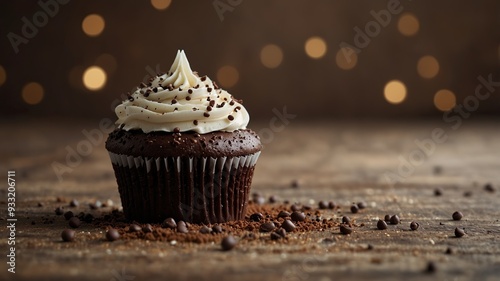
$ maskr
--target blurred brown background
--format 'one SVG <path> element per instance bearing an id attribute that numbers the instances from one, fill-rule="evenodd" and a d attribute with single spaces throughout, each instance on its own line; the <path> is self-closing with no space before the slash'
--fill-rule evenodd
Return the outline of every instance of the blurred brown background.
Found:
<path id="1" fill-rule="evenodd" d="M 237 97 L 243 99 L 254 120 L 270 118 L 273 108 L 282 109 L 285 105 L 289 113 L 299 114 L 300 119 L 377 117 L 381 118 L 438 116 L 474 93 L 479 75 L 486 77 L 492 72 L 495 81 L 500 81 L 500 1 L 401 1 L 399 5 L 393 1 L 315 1 L 281 0 L 263 1 L 237 0 L 197 1 L 192 0 L 114 1 L 44 1 L 1 1 L 0 16 L 1 29 L 0 88 L 2 99 L 0 110 L 5 116 L 47 116 L 90 119 L 114 116 L 111 107 L 120 95 L 130 91 L 152 72 L 168 70 L 178 49 L 186 50 L 192 68 L 211 77 Z M 498 115 L 500 107 L 500 94 L 496 91 L 489 99 L 480 103 L 476 115 Z M 341 47 L 342 41 L 358 48 L 355 38 L 362 36 L 370 41 L 347 59 Z"/>

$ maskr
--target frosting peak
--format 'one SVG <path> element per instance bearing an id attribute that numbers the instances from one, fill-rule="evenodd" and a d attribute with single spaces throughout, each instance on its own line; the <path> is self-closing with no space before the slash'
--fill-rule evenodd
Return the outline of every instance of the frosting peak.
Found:
<path id="1" fill-rule="evenodd" d="M 146 133 L 153 131 L 179 132 L 194 131 L 202 134 L 217 131 L 226 131 L 230 132 L 241 129 L 245 129 L 249 121 L 248 113 L 239 100 L 235 99 L 226 91 L 220 88 L 207 76 L 200 77 L 192 71 L 184 51 L 178 51 L 169 73 L 158 75 L 150 79 L 148 84 L 141 83 L 137 90 L 133 93 L 115 109 L 118 119 L 116 123 L 124 130 L 130 130 L 139 129 Z"/>
<path id="2" fill-rule="evenodd" d="M 173 64 L 171 67 L 169 73 L 172 75 L 168 77 L 163 81 L 162 85 L 167 85 L 171 84 L 175 88 L 183 87 L 186 88 L 191 87 L 195 87 L 197 83 L 197 78 L 194 74 L 191 68 L 184 51 L 180 49 L 177 54 Z"/>

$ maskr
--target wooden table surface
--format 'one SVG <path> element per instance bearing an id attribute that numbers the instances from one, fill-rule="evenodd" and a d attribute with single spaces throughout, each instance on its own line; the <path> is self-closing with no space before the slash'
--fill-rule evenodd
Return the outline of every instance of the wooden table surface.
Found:
<path id="1" fill-rule="evenodd" d="M 56 202 L 56 197 L 75 198 L 82 203 L 76 210 L 88 211 L 85 201 L 112 199 L 118 206 L 120 202 L 111 165 L 102 140 L 98 140 L 89 153 L 58 179 L 52 166 L 55 162 L 66 164 L 67 149 L 76 149 L 80 142 L 87 140 L 82 131 L 98 128 L 98 122 L 83 123 L 69 120 L 47 121 L 22 120 L 0 123 L 2 129 L 0 170 L 3 184 L 0 195 L 1 223 L 7 225 L 7 197 L 6 184 L 7 170 L 16 170 L 16 274 L 8 273 L 6 263 L 8 233 L 4 225 L 0 228 L 1 264 L 0 280 L 291 280 L 500 280 L 500 120 L 464 120 L 460 128 L 454 129 L 444 121 L 384 122 L 358 122 L 306 123 L 297 119 L 283 129 L 266 136 L 266 143 L 255 173 L 252 190 L 268 196 L 275 195 L 293 202 L 316 205 L 319 200 L 333 200 L 342 206 L 339 212 L 325 211 L 322 215 L 339 220 L 344 213 L 365 226 L 355 228 L 352 235 L 340 235 L 338 228 L 321 231 L 288 234 L 290 243 L 265 242 L 241 245 L 229 252 L 221 252 L 219 244 L 172 243 L 141 240 L 106 242 L 101 239 L 103 230 L 87 223 L 77 230 L 79 239 L 73 243 L 60 242 L 60 233 L 67 223 L 62 217 L 55 217 L 54 208 L 63 204 Z M 376 222 L 386 214 L 399 214 L 403 222 L 384 231 L 376 230 Z M 441 129 L 447 134 L 444 142 L 431 145 L 429 141 L 434 129 Z M 356 215 L 349 212 L 350 203 L 363 200 L 369 205 Z M 416 142 L 425 142 L 430 153 L 421 160 Z M 456 226 L 464 227 L 467 233 L 462 239 L 452 237 Z M 401 181 L 391 185 L 386 178 L 388 172 L 401 176 Z M 434 261 L 438 269 L 432 274 L 424 272 L 429 261 Z M 453 211 L 462 211 L 465 217 L 458 222 L 451 219 Z M 409 231 L 409 221 L 418 221 L 422 227 L 416 231 Z M 411 169 L 401 167 L 407 157 L 413 157 Z M 497 192 L 484 191 L 485 183 L 492 183 Z M 252 125 L 256 132 L 268 127 L 266 123 Z M 292 180 L 300 181 L 300 188 L 289 187 Z M 442 189 L 442 196 L 433 195 L 436 188 Z M 322 243 L 323 238 L 332 238 L 334 243 Z M 44 224 L 47 218 L 54 219 L 54 223 Z M 447 248 L 452 248 L 453 254 L 444 254 Z M 373 250 L 366 249 L 371 243 Z"/>

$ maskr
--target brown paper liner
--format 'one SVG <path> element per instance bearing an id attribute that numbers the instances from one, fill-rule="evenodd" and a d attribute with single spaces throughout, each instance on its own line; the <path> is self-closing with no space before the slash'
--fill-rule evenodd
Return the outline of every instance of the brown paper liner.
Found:
<path id="1" fill-rule="evenodd" d="M 165 219 L 171 217 L 177 221 L 182 220 L 187 222 L 208 224 L 243 219 L 245 215 L 254 168 L 260 153 L 237 157 L 203 158 L 176 157 L 156 158 L 135 157 L 110 153 L 125 216 L 129 219 L 139 222 L 161 222 Z"/>

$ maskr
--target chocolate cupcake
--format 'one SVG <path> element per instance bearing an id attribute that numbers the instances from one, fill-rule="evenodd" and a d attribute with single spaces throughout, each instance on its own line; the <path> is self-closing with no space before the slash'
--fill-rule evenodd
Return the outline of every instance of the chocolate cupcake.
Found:
<path id="1" fill-rule="evenodd" d="M 125 215 L 128 219 L 143 222 L 160 222 L 169 217 L 179 220 L 196 223 L 215 223 L 243 219 L 245 214 L 252 179 L 256 162 L 262 148 L 258 135 L 246 127 L 249 121 L 248 113 L 239 100 L 235 99 L 226 91 L 220 88 L 206 76 L 200 77 L 191 69 L 184 52 L 179 51 L 169 72 L 152 78 L 147 85 L 143 83 L 121 104 L 116 107 L 117 121 L 118 128 L 109 135 L 106 144 L 113 166 Z"/>

